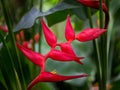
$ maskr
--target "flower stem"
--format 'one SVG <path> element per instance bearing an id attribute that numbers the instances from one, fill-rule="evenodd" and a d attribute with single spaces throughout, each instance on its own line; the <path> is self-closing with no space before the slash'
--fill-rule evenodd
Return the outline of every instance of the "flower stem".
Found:
<path id="1" fill-rule="evenodd" d="M 91 9 L 88 7 L 86 7 L 87 11 L 87 16 L 89 20 L 90 27 L 93 28 L 93 24 L 91 14 Z"/>
<path id="2" fill-rule="evenodd" d="M 101 59 L 100 62 L 101 60 L 101 64 L 102 78 L 102 90 L 106 90 L 106 86 L 107 76 L 107 35 L 105 32 L 102 36 L 101 34 L 100 43 L 100 55 Z M 102 0 L 99 0 L 100 6 L 99 11 L 100 9 L 100 28 L 103 28 L 104 26 L 104 20 L 103 22 L 104 19 L 104 15 L 103 17 L 104 13 L 103 15 L 102 2 Z"/>
<path id="3" fill-rule="evenodd" d="M 39 52 L 41 52 L 41 44 L 42 36 L 42 32 L 41 23 L 39 27 L 40 28 L 39 35 Z M 39 8 L 41 13 L 42 11 L 43 3 L 42 5 L 43 0 L 40 0 L 40 7 Z M 41 19 L 41 18 L 40 17 L 40 19 Z"/>
<path id="4" fill-rule="evenodd" d="M 113 54 L 114 46 L 114 39 L 113 37 L 111 41 L 113 41 L 111 44 L 111 48 L 109 53 L 110 44 L 110 40 L 112 36 L 113 34 L 114 36 L 114 32 L 113 33 L 112 30 L 113 22 L 112 24 L 111 22 L 109 26 L 112 28 L 107 28 L 110 30 L 106 33 L 108 34 L 107 37 L 107 60 L 108 66 L 107 64 L 108 68 L 107 66 L 108 70 L 107 68 L 108 72 L 107 77 L 107 83 L 111 82 L 110 81 L 111 73 L 112 69 L 111 71 L 112 65 Z M 109 10 L 110 0 L 106 0 L 106 4 L 108 11 L 108 16 L 106 13 L 106 17 L 107 19 L 109 15 L 109 19 L 111 19 L 113 18 L 110 18 L 109 14 Z M 113 30 L 113 32 L 114 31 L 116 30 Z M 110 33 L 112 32 L 112 34 Z M 109 63 L 108 61 L 109 59 Z M 111 20 L 111 21 L 112 21 L 113 20 Z"/>
<path id="5" fill-rule="evenodd" d="M 101 74 L 101 68 L 100 59 L 100 55 L 99 51 L 98 44 L 97 40 L 93 40 L 93 45 L 95 53 L 96 58 L 95 56 L 96 60 L 96 64 L 98 77 L 99 79 L 98 78 L 99 82 L 98 80 L 99 84 L 99 90 L 102 90 L 102 84 L 101 86 L 102 81 L 101 83 L 102 79 Z M 93 28 L 93 24 L 91 16 L 91 11 L 89 7 L 87 7 L 87 14 L 89 21 L 90 27 Z"/>
<path id="6" fill-rule="evenodd" d="M 7 8 L 6 5 L 5 0 L 1 0 L 1 2 L 2 6 L 5 19 L 8 27 L 9 33 L 11 39 L 11 43 L 16 55 L 15 55 L 18 61 L 18 63 L 20 70 L 20 74 L 21 72 L 23 82 L 24 88 L 26 87 L 24 78 L 21 64 L 19 56 L 16 45 L 15 38 L 14 37 L 14 33 L 12 31 L 12 27 L 10 18 L 8 12 L 8 8 L 7 10 L 8 6 Z"/>

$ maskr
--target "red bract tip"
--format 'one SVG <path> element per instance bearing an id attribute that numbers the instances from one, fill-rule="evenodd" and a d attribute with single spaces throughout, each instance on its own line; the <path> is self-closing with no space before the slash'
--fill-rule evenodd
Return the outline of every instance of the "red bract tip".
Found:
<path id="1" fill-rule="evenodd" d="M 23 41 L 22 45 L 24 45 L 22 46 L 28 49 L 32 50 L 32 46 L 30 42 L 28 41 Z"/>
<path id="2" fill-rule="evenodd" d="M 81 65 L 82 63 L 81 64 L 80 59 L 83 59 L 83 57 L 77 57 L 64 52 L 57 50 L 53 49 L 55 50 L 53 50 L 49 53 L 48 57 L 53 59 L 53 60 L 66 62 L 69 61 L 75 61 L 80 63 Z"/>
<path id="3" fill-rule="evenodd" d="M 43 56 L 40 54 L 36 52 L 33 52 L 33 51 L 22 46 L 18 44 L 17 45 L 18 49 L 32 62 L 37 65 L 43 67 L 44 63 L 44 56 Z"/>
<path id="4" fill-rule="evenodd" d="M 16 41 L 19 42 L 20 42 L 20 35 L 18 34 L 16 34 Z"/>
<path id="5" fill-rule="evenodd" d="M 24 41 L 25 40 L 24 31 L 20 31 L 20 36 L 22 41 Z"/>
<path id="6" fill-rule="evenodd" d="M 34 41 L 37 42 L 39 41 L 39 33 L 36 33 L 34 36 Z"/>
<path id="7" fill-rule="evenodd" d="M 73 79 L 80 78 L 88 76 L 87 74 L 83 74 L 71 76 L 64 76 L 56 74 L 54 74 L 50 72 L 41 72 L 40 75 L 35 78 L 29 85 L 27 90 L 30 90 L 33 86 L 39 82 L 56 82 L 68 80 Z"/>
<path id="8" fill-rule="evenodd" d="M 8 30 L 7 26 L 4 26 L 0 25 L 0 30 L 1 30 L 6 33 L 8 32 Z"/>
<path id="9" fill-rule="evenodd" d="M 75 38 L 75 33 L 73 28 L 72 27 L 70 20 L 70 16 L 68 14 L 66 22 L 65 35 L 67 41 L 73 41 Z"/>
<path id="10" fill-rule="evenodd" d="M 106 31 L 105 29 L 95 28 L 88 28 L 86 29 L 85 29 L 81 32 L 75 36 L 76 39 L 82 42 L 89 41 L 97 38 Z"/>
<path id="11" fill-rule="evenodd" d="M 76 0 L 79 2 L 83 5 L 96 9 L 99 9 L 100 3 L 99 5 L 99 0 Z M 102 2 L 102 8 L 105 13 L 108 13 L 108 10 L 105 4 L 104 0 Z"/>
<path id="12" fill-rule="evenodd" d="M 42 18 L 41 24 L 42 22 L 42 27 L 44 34 L 46 40 L 49 46 L 53 48 L 56 46 L 57 41 L 56 37 L 49 28 L 48 28 L 43 19 Z"/>

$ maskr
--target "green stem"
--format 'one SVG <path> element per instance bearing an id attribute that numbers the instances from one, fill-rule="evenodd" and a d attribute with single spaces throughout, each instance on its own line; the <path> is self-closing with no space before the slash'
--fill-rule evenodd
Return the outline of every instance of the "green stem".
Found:
<path id="1" fill-rule="evenodd" d="M 112 71 L 111 73 L 112 69 L 111 71 L 112 67 L 113 58 L 114 50 L 115 45 L 114 47 L 115 43 L 115 35 L 116 29 L 115 31 L 113 27 L 114 21 L 113 23 L 113 18 L 112 17 L 110 18 L 111 22 L 109 24 L 109 29 L 108 27 L 109 31 L 107 32 L 108 34 L 107 47 L 107 56 L 109 61 L 108 64 L 108 79 L 107 77 L 108 82 L 107 80 L 108 84 L 109 84 L 111 80 L 111 75 Z M 111 41 L 112 41 L 112 42 L 111 43 Z"/>
<path id="2" fill-rule="evenodd" d="M 103 17 L 103 13 L 102 4 L 102 0 L 99 0 L 100 6 L 99 11 L 100 9 L 100 28 L 103 28 L 104 26 Z"/>
<path id="3" fill-rule="evenodd" d="M 109 11 L 109 8 L 110 0 L 106 0 L 106 5 Z"/>
<path id="4" fill-rule="evenodd" d="M 22 90 L 22 89 L 19 78 L 18 79 L 18 75 L 15 68 L 14 62 L 12 61 L 12 57 L 10 53 L 9 49 L 4 39 L 2 34 L 0 34 L 0 39 L 2 40 L 3 44 L 5 47 L 8 54 L 9 55 L 12 66 L 13 70 L 16 80 L 17 84 L 18 84 L 18 88 L 21 90 Z"/>
<path id="5" fill-rule="evenodd" d="M 39 52 L 41 52 L 41 46 L 42 34 L 41 23 L 39 27 L 40 29 L 39 28 L 40 32 L 39 30 L 39 37 L 40 35 L 39 40 Z M 42 13 L 42 7 L 43 5 L 42 4 L 43 0 L 40 0 L 40 10 Z M 41 19 L 41 18 L 40 17 L 40 19 Z"/>
<path id="6" fill-rule="evenodd" d="M 89 7 L 85 7 L 87 8 L 87 16 L 89 20 L 90 27 L 93 28 L 93 27 L 92 16 L 91 18 L 92 14 L 91 16 L 91 11 Z"/>
<path id="7" fill-rule="evenodd" d="M 6 5 L 5 0 L 1 0 L 1 2 L 4 14 L 5 19 L 8 27 L 9 33 L 11 39 L 11 43 L 16 54 L 16 59 L 17 57 L 19 67 L 20 69 L 20 73 L 21 73 L 24 87 L 25 90 L 26 87 L 24 78 L 21 64 L 19 56 L 17 49 L 15 40 L 14 35 L 14 33 L 12 31 L 12 27 L 10 17 L 9 19 L 8 8 L 7 10 L 8 6 L 7 8 Z"/>
<path id="8" fill-rule="evenodd" d="M 40 0 L 40 11 L 42 11 L 42 7 L 43 5 L 42 4 L 43 0 Z"/>
<path id="9" fill-rule="evenodd" d="M 107 74 L 107 34 L 106 33 L 102 35 L 101 34 L 100 43 L 100 55 L 101 59 L 100 62 L 101 60 L 101 64 L 102 78 L 102 90 L 106 90 Z M 102 0 L 99 0 L 100 6 L 99 11 L 100 9 L 100 28 L 103 28 L 104 26 L 104 20 L 103 22 L 104 19 L 102 5 Z"/>
<path id="10" fill-rule="evenodd" d="M 100 57 L 99 49 L 97 40 L 93 40 L 93 45 L 95 53 L 96 59 L 97 59 L 96 62 L 97 72 L 98 76 L 99 80 L 98 78 L 99 82 L 98 80 L 99 84 L 99 90 L 102 90 L 102 84 L 101 86 L 102 81 L 101 83 L 102 79 L 101 74 L 101 70 Z M 90 27 L 93 28 L 93 24 L 91 16 L 91 12 L 90 8 L 87 7 L 87 14 L 89 21 Z"/>

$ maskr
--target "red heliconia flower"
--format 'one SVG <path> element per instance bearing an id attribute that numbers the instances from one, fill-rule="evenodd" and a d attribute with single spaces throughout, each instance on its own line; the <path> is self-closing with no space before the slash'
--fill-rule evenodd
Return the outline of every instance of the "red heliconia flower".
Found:
<path id="1" fill-rule="evenodd" d="M 33 50 L 31 43 L 28 41 L 23 41 L 22 43 L 22 47 L 23 46 L 28 49 Z"/>
<path id="2" fill-rule="evenodd" d="M 79 61 L 84 58 L 82 57 L 77 57 L 64 52 L 63 52 L 59 50 L 54 50 L 56 49 L 52 50 L 48 55 L 48 58 L 52 58 L 53 60 L 66 62 L 71 61 L 76 61 L 78 63 L 83 64 Z"/>
<path id="3" fill-rule="evenodd" d="M 28 49 L 21 45 L 17 44 L 18 49 L 32 62 L 37 65 L 41 67 L 42 67 L 42 70 L 44 68 L 44 64 L 45 60 L 44 61 L 44 56 L 36 52 L 31 51 L 33 50 Z"/>
<path id="4" fill-rule="evenodd" d="M 8 30 L 7 26 L 4 26 L 0 25 L 0 30 L 1 30 L 6 33 L 8 32 Z"/>
<path id="5" fill-rule="evenodd" d="M 68 80 L 73 79 L 80 78 L 88 76 L 87 74 L 83 74 L 71 76 L 64 76 L 56 74 L 54 74 L 50 72 L 41 72 L 29 85 L 27 89 L 27 90 L 31 90 L 32 87 L 39 82 L 56 82 Z"/>
<path id="6" fill-rule="evenodd" d="M 67 41 L 73 41 L 75 38 L 75 33 L 70 21 L 70 16 L 68 14 L 66 22 L 65 35 Z"/>
<path id="7" fill-rule="evenodd" d="M 25 40 L 24 31 L 20 31 L 20 34 L 19 32 L 21 40 L 24 41 Z"/>
<path id="8" fill-rule="evenodd" d="M 105 29 L 95 28 L 88 28 L 86 29 L 85 29 L 81 32 L 75 36 L 76 39 L 82 42 L 89 41 L 97 38 L 106 31 Z"/>
<path id="9" fill-rule="evenodd" d="M 16 41 L 19 42 L 20 42 L 20 35 L 18 34 L 16 34 Z"/>
<path id="10" fill-rule="evenodd" d="M 58 44 L 58 47 L 59 45 L 62 51 L 63 52 L 64 52 L 70 55 L 70 56 L 77 57 L 70 43 L 67 42 L 65 43 Z M 78 59 L 83 59 L 85 57 L 78 57 L 80 58 L 75 60 L 75 61 L 80 64 L 82 64 L 82 62 Z"/>
<path id="11" fill-rule="evenodd" d="M 69 54 L 73 56 L 77 56 L 76 55 L 70 43 L 68 42 L 64 43 L 61 43 L 56 45 L 60 46 L 61 50 L 64 52 Z"/>
<path id="12" fill-rule="evenodd" d="M 96 9 L 99 9 L 100 3 L 99 5 L 99 0 L 76 0 L 79 2 L 83 5 Z M 102 8 L 105 13 L 108 13 L 108 10 L 105 4 L 104 0 L 102 0 Z"/>
<path id="13" fill-rule="evenodd" d="M 41 24 L 42 22 L 42 27 L 44 34 L 46 40 L 49 46 L 53 48 L 56 46 L 57 41 L 56 37 L 49 28 L 48 28 L 43 19 L 42 18 Z"/>
<path id="14" fill-rule="evenodd" d="M 34 36 L 34 41 L 37 42 L 39 41 L 39 36 L 40 38 L 39 33 L 36 33 Z"/>

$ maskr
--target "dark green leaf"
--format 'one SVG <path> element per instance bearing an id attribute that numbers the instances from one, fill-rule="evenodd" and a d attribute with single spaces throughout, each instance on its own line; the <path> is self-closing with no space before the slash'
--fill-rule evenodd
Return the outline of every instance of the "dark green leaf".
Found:
<path id="1" fill-rule="evenodd" d="M 0 82 L 0 89 L 2 90 L 6 90 L 6 87 L 2 84 L 4 83 Z"/>
<path id="2" fill-rule="evenodd" d="M 1 42 L 0 45 L 0 50 L 2 48 L 3 44 Z"/>
<path id="3" fill-rule="evenodd" d="M 70 14 L 68 15 L 72 14 L 71 10 L 65 10 L 57 12 L 56 12 L 53 14 L 49 14 L 51 15 L 46 16 L 48 23 L 48 25 L 49 27 L 53 25 L 66 19 L 67 15 Z"/>
<path id="4" fill-rule="evenodd" d="M 29 28 L 34 24 L 35 20 L 39 15 L 40 13 L 38 9 L 37 11 L 37 9 L 33 7 L 30 11 L 25 14 L 20 21 L 16 26 L 13 31 L 15 32 L 22 29 Z"/>
<path id="5" fill-rule="evenodd" d="M 119 14 L 120 10 L 120 0 L 112 0 L 110 4 L 110 10 L 111 14 L 114 19 L 113 18 L 114 21 L 114 25 L 113 23 L 114 27 L 113 25 L 114 29 L 115 29 L 119 30 L 120 26 L 119 24 L 120 22 L 120 12 Z"/>
<path id="6" fill-rule="evenodd" d="M 72 9 L 73 13 L 79 17 L 79 18 L 83 20 L 87 19 L 86 12 L 86 7 L 85 7 L 81 4 L 78 2 L 76 1 L 78 0 L 65 0 L 63 1 L 69 4 L 78 6 L 78 8 L 74 8 Z M 92 11 L 92 15 L 93 14 L 97 11 L 93 9 L 90 11 Z"/>
<path id="7" fill-rule="evenodd" d="M 32 27 L 36 19 L 37 18 L 42 16 L 46 16 L 56 12 L 59 11 L 65 10 L 66 9 L 77 8 L 77 6 L 71 5 L 64 2 L 62 2 L 58 4 L 54 7 L 46 12 L 43 12 L 43 13 L 38 10 L 37 9 L 33 7 L 29 12 L 24 15 L 20 21 L 16 26 L 13 31 L 15 32 L 20 30 L 23 29 Z"/>

